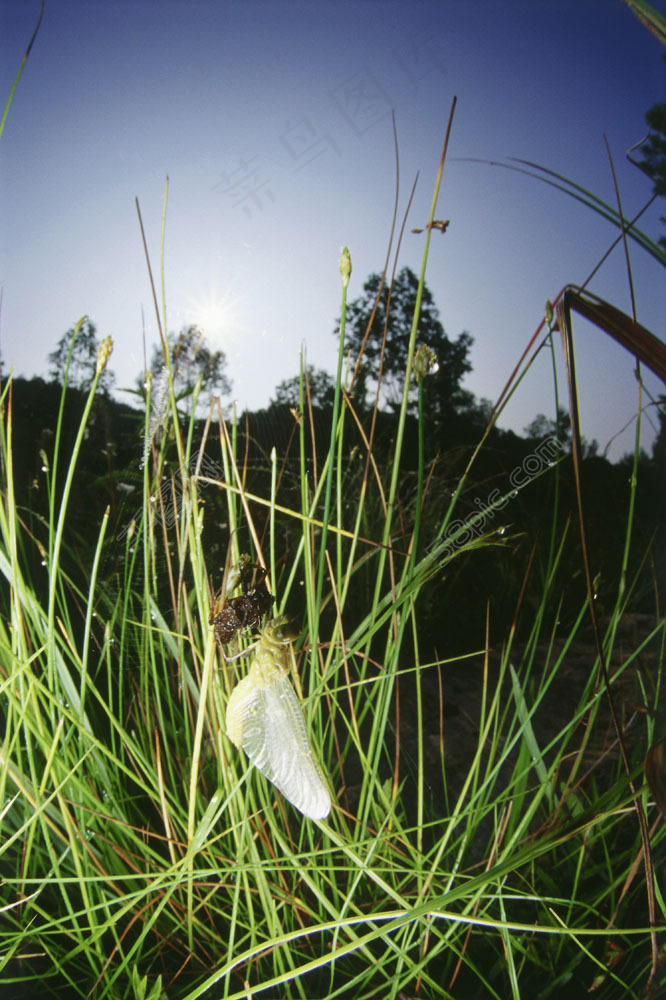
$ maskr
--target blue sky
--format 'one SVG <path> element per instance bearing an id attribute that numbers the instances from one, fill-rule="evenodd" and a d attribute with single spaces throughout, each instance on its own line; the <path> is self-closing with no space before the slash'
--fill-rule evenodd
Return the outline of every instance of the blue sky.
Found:
<path id="1" fill-rule="evenodd" d="M 582 283 L 617 234 L 609 225 L 571 198 L 519 174 L 468 159 L 526 158 L 566 175 L 606 200 L 615 201 L 603 134 L 612 150 L 626 216 L 634 215 L 651 194 L 651 184 L 623 155 L 645 135 L 645 111 L 666 96 L 662 48 L 619 0 L 441 0 L 437 2 L 203 2 L 47 0 L 44 20 L 11 108 L 0 150 L 3 195 L 0 213 L 0 342 L 4 367 L 22 375 L 47 374 L 47 354 L 84 312 L 115 342 L 111 363 L 119 387 L 133 385 L 143 366 L 143 332 L 150 351 L 158 336 L 135 207 L 138 196 L 157 275 L 165 176 L 169 175 L 165 266 L 168 330 L 198 322 L 214 347 L 224 350 L 239 407 L 265 407 L 278 382 L 297 373 L 303 342 L 309 362 L 334 372 L 337 347 L 332 331 L 340 309 L 339 252 L 348 243 L 354 263 L 349 298 L 357 298 L 369 273 L 383 268 L 394 202 L 395 178 L 391 109 L 395 110 L 400 148 L 400 203 L 403 210 L 416 172 L 421 174 L 399 261 L 419 271 L 424 240 L 409 230 L 426 222 L 452 96 L 459 98 L 437 216 L 452 220 L 446 235 L 433 234 L 427 279 L 449 336 L 468 330 L 474 339 L 467 389 L 494 402 L 543 314 L 544 304 L 566 283 Z M 632 448 L 637 399 L 632 358 L 608 337 L 579 320 L 575 326 L 584 434 L 616 457 Z M 38 1 L 5 2 L 0 5 L 0 79 L 6 96 L 37 19 Z M 538 412 L 554 413 L 552 369 L 545 355 L 538 360 L 499 423 L 520 432 Z M 666 295 L 663 270 L 640 249 L 631 250 L 639 320 L 663 339 Z M 630 302 L 623 254 L 617 249 L 589 287 L 627 312 Z M 643 215 L 641 226 L 653 239 L 663 234 L 664 202 Z M 646 377 L 653 394 L 665 391 L 658 379 Z"/>

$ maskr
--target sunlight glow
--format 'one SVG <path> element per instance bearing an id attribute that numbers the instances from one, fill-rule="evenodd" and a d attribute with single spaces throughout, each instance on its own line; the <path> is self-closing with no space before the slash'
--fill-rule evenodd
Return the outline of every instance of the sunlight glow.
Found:
<path id="1" fill-rule="evenodd" d="M 238 336 L 240 325 L 238 305 L 240 300 L 224 294 L 210 292 L 198 297 L 189 297 L 186 306 L 181 310 L 182 316 L 182 325 L 194 324 L 202 331 L 209 346 L 213 349 L 219 349 L 228 350 Z"/>

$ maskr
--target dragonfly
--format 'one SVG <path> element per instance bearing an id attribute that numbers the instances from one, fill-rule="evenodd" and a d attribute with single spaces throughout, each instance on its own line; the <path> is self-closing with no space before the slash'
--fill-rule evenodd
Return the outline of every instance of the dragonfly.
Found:
<path id="1" fill-rule="evenodd" d="M 324 777 L 312 751 L 301 706 L 289 679 L 289 647 L 296 635 L 286 615 L 269 620 L 261 631 L 253 650 L 253 656 L 248 672 L 231 692 L 226 709 L 226 730 L 231 742 L 244 750 L 250 761 L 301 813 L 312 820 L 322 820 L 330 813 L 331 799 Z"/>

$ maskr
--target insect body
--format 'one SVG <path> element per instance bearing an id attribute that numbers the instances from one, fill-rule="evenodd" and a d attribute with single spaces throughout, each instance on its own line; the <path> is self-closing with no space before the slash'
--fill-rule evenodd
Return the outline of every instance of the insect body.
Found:
<path id="1" fill-rule="evenodd" d="M 256 647 L 249 671 L 232 692 L 227 703 L 226 716 L 227 735 L 236 746 L 243 748 L 250 760 L 264 776 L 270 780 L 286 798 L 308 818 L 323 819 L 328 815 L 331 805 L 330 796 L 320 769 L 312 753 L 300 704 L 288 677 L 288 645 L 294 637 L 290 632 L 287 618 L 279 617 L 266 624 Z"/>
<path id="2" fill-rule="evenodd" d="M 227 584 L 227 594 L 240 585 L 244 588 L 242 594 L 222 602 L 221 606 L 215 606 L 210 614 L 209 623 L 214 626 L 215 638 L 221 644 L 226 644 L 233 639 L 237 631 L 243 628 L 255 628 L 260 625 L 264 616 L 270 612 L 273 602 L 273 597 L 267 590 L 265 584 L 266 570 L 251 563 L 248 555 L 244 555 L 236 566 L 232 567 Z M 248 581 L 252 569 L 259 571 L 254 586 L 249 586 Z"/>

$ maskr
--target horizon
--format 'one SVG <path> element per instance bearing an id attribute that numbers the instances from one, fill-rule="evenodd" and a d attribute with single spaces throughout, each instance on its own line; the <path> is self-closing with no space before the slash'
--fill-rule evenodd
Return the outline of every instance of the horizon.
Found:
<path id="1" fill-rule="evenodd" d="M 646 134 L 645 113 L 664 96 L 663 48 L 624 4 L 598 1 L 489 4 L 367 2 L 326 7 L 288 2 L 234 6 L 196 3 L 89 5 L 73 0 L 46 3 L 44 19 L 13 100 L 0 149 L 5 191 L 0 268 L 3 295 L 0 336 L 4 365 L 27 377 L 47 371 L 47 354 L 84 313 L 115 343 L 109 367 L 117 374 L 116 394 L 139 378 L 158 336 L 135 205 L 138 197 L 156 283 L 159 278 L 163 198 L 167 173 L 165 268 L 168 333 L 197 324 L 213 350 L 223 350 L 240 410 L 266 408 L 279 382 L 297 375 L 301 343 L 314 366 L 334 373 L 337 345 L 332 333 L 341 302 L 338 255 L 349 244 L 352 260 L 349 300 L 358 299 L 369 274 L 383 270 L 395 198 L 395 161 L 391 116 L 395 112 L 400 156 L 399 225 L 417 170 L 420 174 L 397 265 L 419 273 L 424 236 L 411 233 L 427 220 L 451 99 L 458 99 L 436 218 L 451 219 L 446 233 L 433 233 L 426 280 L 450 340 L 465 330 L 474 338 L 464 388 L 494 404 L 550 300 L 564 284 L 582 284 L 615 239 L 618 230 L 571 198 L 518 172 L 515 158 L 541 164 L 616 204 L 603 135 L 608 137 L 625 216 L 631 219 L 651 195 L 651 183 L 623 154 Z M 637 405 L 633 357 L 590 324 L 574 319 L 583 436 L 615 459 L 632 449 Z M 500 427 L 520 433 L 538 414 L 555 417 L 552 366 L 544 351 L 500 419 Z M 666 292 L 662 267 L 638 247 L 630 245 L 639 321 L 663 339 Z M 38 2 L 3 10 L 2 77 L 7 94 L 37 20 Z M 603 265 L 589 289 L 626 312 L 631 311 L 626 266 L 620 245 Z M 665 234 L 657 202 L 639 222 L 653 240 Z M 642 445 L 649 453 L 656 427 L 647 398 Z M 653 398 L 664 393 L 663 382 L 646 372 L 645 383 Z M 561 395 L 567 393 L 559 345 L 556 363 Z"/>

